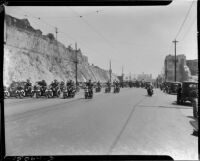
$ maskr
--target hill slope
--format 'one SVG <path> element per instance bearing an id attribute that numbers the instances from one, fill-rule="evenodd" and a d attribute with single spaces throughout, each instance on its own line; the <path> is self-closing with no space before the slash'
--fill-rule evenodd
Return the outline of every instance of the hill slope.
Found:
<path id="1" fill-rule="evenodd" d="M 12 80 L 17 81 L 24 81 L 29 78 L 33 83 L 39 80 L 45 79 L 49 83 L 54 79 L 66 81 L 69 79 L 75 79 L 75 65 L 74 61 L 76 57 L 75 51 L 69 47 L 65 47 L 61 42 L 56 41 L 53 34 L 43 35 L 41 31 L 36 29 L 32 28 L 28 20 L 26 19 L 19 19 L 6 15 L 5 20 L 6 25 L 4 38 L 5 36 L 4 55 L 4 84 L 6 85 L 10 84 Z M 89 79 L 93 81 L 99 81 L 104 82 L 109 80 L 109 71 L 105 70 L 93 65 L 89 65 L 87 57 L 83 55 L 80 49 L 77 51 L 78 65 L 78 81 L 85 81 Z M 116 75 L 112 74 L 112 79 L 117 79 Z"/>

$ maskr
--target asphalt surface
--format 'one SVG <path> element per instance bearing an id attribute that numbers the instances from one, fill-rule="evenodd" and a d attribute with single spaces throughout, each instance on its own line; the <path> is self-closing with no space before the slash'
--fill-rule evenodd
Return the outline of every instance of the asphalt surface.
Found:
<path id="1" fill-rule="evenodd" d="M 168 155 L 177 160 L 198 160 L 198 137 L 192 135 L 193 129 L 189 121 L 193 120 L 192 113 L 192 107 L 188 105 L 181 106 L 175 104 L 176 96 L 166 94 L 157 89 L 152 97 L 147 96 L 146 90 L 139 88 L 123 88 L 118 94 L 102 92 L 94 95 L 94 99 L 84 99 L 83 91 L 71 99 L 54 98 L 50 99 L 41 98 L 39 99 L 34 98 L 18 99 L 5 99 L 5 121 L 6 143 L 6 154 L 9 155 L 119 155 Z"/>

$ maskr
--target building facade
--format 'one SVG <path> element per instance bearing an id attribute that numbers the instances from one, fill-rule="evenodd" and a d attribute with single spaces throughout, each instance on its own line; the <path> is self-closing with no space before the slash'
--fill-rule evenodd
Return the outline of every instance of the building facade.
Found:
<path id="1" fill-rule="evenodd" d="M 182 82 L 183 81 L 187 81 L 189 78 L 191 74 L 190 75 L 190 71 L 186 63 L 186 56 L 184 55 L 177 55 L 176 58 L 176 81 Z M 166 56 L 164 64 L 165 72 L 165 81 L 169 81 L 171 82 L 175 81 L 175 56 L 169 55 L 167 56 Z"/>
<path id="2" fill-rule="evenodd" d="M 137 76 L 137 80 L 140 81 L 144 80 L 145 81 L 152 81 L 152 74 L 147 74 L 141 73 L 143 74 L 138 74 Z"/>
<path id="3" fill-rule="evenodd" d="M 192 76 L 194 76 L 198 74 L 198 59 L 194 59 L 196 60 L 187 60 L 186 63 L 190 70 Z"/>

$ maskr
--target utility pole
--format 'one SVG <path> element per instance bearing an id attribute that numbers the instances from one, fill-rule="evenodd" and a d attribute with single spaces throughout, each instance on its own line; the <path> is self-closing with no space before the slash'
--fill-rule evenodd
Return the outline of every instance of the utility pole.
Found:
<path id="1" fill-rule="evenodd" d="M 165 59 L 165 83 L 167 79 L 167 59 Z"/>
<path id="2" fill-rule="evenodd" d="M 75 43 L 75 62 L 74 60 L 75 66 L 75 71 L 76 69 L 75 74 L 76 88 L 77 86 L 77 74 L 78 66 L 77 68 L 78 63 L 77 50 L 77 43 Z"/>
<path id="3" fill-rule="evenodd" d="M 56 26 L 55 28 L 56 38 L 56 42 L 57 40 L 57 36 L 58 30 Z"/>
<path id="4" fill-rule="evenodd" d="M 110 68 L 109 72 L 110 76 L 110 83 L 111 81 L 111 76 L 112 72 L 111 67 L 111 59 L 110 61 Z"/>
<path id="5" fill-rule="evenodd" d="M 124 77 L 123 69 L 123 65 L 122 68 L 122 83 L 123 81 L 123 75 Z"/>
<path id="6" fill-rule="evenodd" d="M 175 74 L 174 75 L 174 80 L 176 83 L 176 43 L 179 41 L 176 41 L 176 38 L 173 42 L 175 45 L 175 66 L 174 70 Z"/>
<path id="7" fill-rule="evenodd" d="M 4 20 L 4 44 L 8 43 L 7 42 L 7 31 L 6 18 Z"/>

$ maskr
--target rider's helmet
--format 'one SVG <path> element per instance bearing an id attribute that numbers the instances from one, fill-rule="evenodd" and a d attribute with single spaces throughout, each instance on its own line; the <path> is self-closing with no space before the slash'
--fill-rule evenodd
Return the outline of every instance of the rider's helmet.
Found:
<path id="1" fill-rule="evenodd" d="M 61 85 L 64 85 L 64 81 L 61 81 Z"/>
<path id="2" fill-rule="evenodd" d="M 30 83 L 30 81 L 31 80 L 27 79 L 27 83 Z"/>

